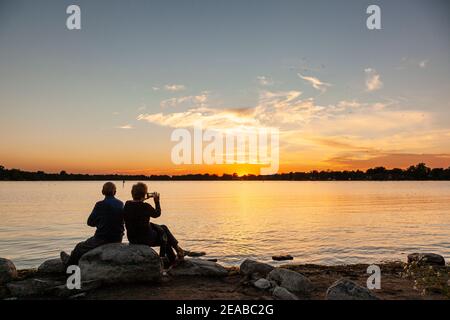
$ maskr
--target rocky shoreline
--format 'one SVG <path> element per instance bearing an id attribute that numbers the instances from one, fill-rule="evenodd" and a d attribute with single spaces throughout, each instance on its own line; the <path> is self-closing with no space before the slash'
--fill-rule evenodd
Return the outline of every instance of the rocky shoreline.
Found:
<path id="1" fill-rule="evenodd" d="M 159 257 L 153 249 L 144 246 L 121 244 L 110 244 L 95 249 L 83 256 L 80 261 L 81 279 L 81 288 L 69 290 L 66 285 L 67 276 L 59 258 L 45 261 L 36 269 L 16 270 L 12 261 L 0 257 L 0 298 L 8 300 L 25 299 L 178 299 L 182 300 L 203 299 L 246 300 L 268 300 L 272 299 L 287 300 L 317 299 L 340 300 L 419 299 L 450 299 L 450 266 L 446 265 L 443 256 L 429 253 L 419 253 L 409 254 L 407 262 L 388 262 L 377 265 L 381 268 L 381 289 L 368 290 L 366 282 L 370 274 L 366 273 L 368 265 L 362 264 L 335 266 L 327 266 L 307 264 L 292 264 L 276 267 L 249 259 L 244 260 L 239 267 L 225 267 L 215 262 L 199 258 L 188 258 L 181 264 L 167 271 L 162 270 Z"/>

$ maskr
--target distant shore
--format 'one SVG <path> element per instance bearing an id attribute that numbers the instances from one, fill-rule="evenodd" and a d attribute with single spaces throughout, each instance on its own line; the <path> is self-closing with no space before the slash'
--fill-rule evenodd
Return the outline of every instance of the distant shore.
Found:
<path id="1" fill-rule="evenodd" d="M 387 169 L 384 167 L 377 167 L 369 169 L 365 171 L 358 170 L 346 171 L 318 171 L 281 173 L 272 175 L 257 175 L 249 174 L 241 176 L 235 174 L 224 174 L 220 175 L 207 173 L 203 174 L 167 175 L 135 175 L 113 174 L 80 174 L 68 173 L 64 170 L 59 173 L 46 173 L 42 171 L 31 172 L 18 169 L 10 169 L 0 166 L 0 181 L 107 181 L 204 181 L 428 181 L 450 181 L 450 167 L 446 168 L 429 168 L 423 163 L 411 166 L 406 169 L 395 168 L 393 169 Z"/>

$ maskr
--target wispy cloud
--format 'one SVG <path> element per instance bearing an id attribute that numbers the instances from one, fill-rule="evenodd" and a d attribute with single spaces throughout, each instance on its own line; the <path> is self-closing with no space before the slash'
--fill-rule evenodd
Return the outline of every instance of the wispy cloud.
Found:
<path id="1" fill-rule="evenodd" d="M 427 59 L 422 59 L 422 60 L 406 57 L 402 57 L 400 64 L 396 69 L 398 70 L 402 70 L 407 68 L 408 67 L 413 67 L 417 68 L 418 67 L 423 69 L 427 67 L 429 63 L 429 60 Z"/>
<path id="2" fill-rule="evenodd" d="M 365 71 L 366 77 L 366 83 L 365 81 L 366 89 L 367 91 L 372 92 L 381 89 L 383 86 L 383 82 L 381 81 L 381 77 L 374 68 L 367 68 L 363 71 Z"/>
<path id="3" fill-rule="evenodd" d="M 181 97 L 165 99 L 160 102 L 160 106 L 164 108 L 167 107 L 175 107 L 181 105 L 188 105 L 205 106 L 208 99 L 208 91 L 204 91 L 197 95 L 195 95 L 185 96 Z"/>
<path id="4" fill-rule="evenodd" d="M 324 92 L 328 89 L 327 88 L 331 86 L 331 84 L 323 82 L 317 78 L 310 76 L 305 76 L 299 73 L 297 75 L 302 79 L 308 82 L 317 90 Z"/>
<path id="5" fill-rule="evenodd" d="M 179 91 L 183 91 L 187 88 L 184 85 L 180 84 L 168 84 L 164 86 L 164 89 L 168 91 L 175 92 Z"/>
<path id="6" fill-rule="evenodd" d="M 257 77 L 258 83 L 262 86 L 270 86 L 274 84 L 274 82 L 270 77 L 264 76 L 259 76 Z"/>
<path id="7" fill-rule="evenodd" d="M 125 124 L 127 125 L 124 125 L 116 127 L 118 129 L 122 129 L 126 130 L 133 129 L 133 127 L 129 124 Z"/>
<path id="8" fill-rule="evenodd" d="M 339 100 L 329 105 L 319 105 L 315 98 L 304 97 L 302 92 L 295 90 L 280 91 L 272 90 L 260 90 L 257 104 L 244 108 L 221 108 L 215 107 L 201 99 L 196 99 L 192 96 L 183 97 L 178 100 L 173 100 L 174 105 L 187 102 L 195 104 L 186 110 L 178 111 L 140 114 L 136 119 L 156 125 L 173 128 L 191 128 L 200 124 L 206 129 L 225 130 L 237 128 L 261 128 L 274 127 L 279 129 L 283 164 L 287 166 L 338 168 L 347 167 L 352 163 L 358 164 L 371 163 L 369 159 L 377 159 L 385 155 L 426 153 L 433 154 L 442 153 L 442 145 L 446 145 L 450 136 L 450 129 L 432 130 L 434 118 L 432 113 L 415 109 L 409 109 L 399 100 L 385 99 L 370 102 L 353 99 Z M 379 75 L 373 68 L 366 71 L 371 77 L 367 87 L 374 90 L 382 85 Z"/>
<path id="9" fill-rule="evenodd" d="M 426 68 L 428 64 L 428 60 L 423 60 L 419 62 L 419 67 L 422 68 Z"/>

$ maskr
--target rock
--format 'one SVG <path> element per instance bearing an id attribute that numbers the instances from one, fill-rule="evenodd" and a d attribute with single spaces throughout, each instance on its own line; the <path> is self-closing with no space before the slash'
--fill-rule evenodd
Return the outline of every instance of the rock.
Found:
<path id="1" fill-rule="evenodd" d="M 0 299 L 4 299 L 9 296 L 9 289 L 8 291 L 7 287 L 3 286 L 0 286 Z"/>
<path id="2" fill-rule="evenodd" d="M 346 279 L 340 279 L 327 289 L 326 296 L 326 300 L 380 300 L 376 296 L 371 293 L 367 288 L 357 285 L 356 283 L 350 280 Z"/>
<path id="3" fill-rule="evenodd" d="M 80 289 L 68 289 L 66 285 L 67 284 L 64 284 L 50 288 L 45 292 L 46 294 L 60 298 L 69 298 L 75 295 L 77 295 L 81 293 L 93 290 L 99 288 L 103 283 L 102 281 L 98 280 L 94 280 L 90 281 L 86 281 L 82 282 L 81 283 Z"/>
<path id="4" fill-rule="evenodd" d="M 0 258 L 0 284 L 8 283 L 9 282 L 17 278 L 17 271 L 15 266 L 12 261 L 9 260 L 4 258 Z"/>
<path id="5" fill-rule="evenodd" d="M 292 260 L 294 259 L 291 255 L 287 254 L 288 255 L 278 255 L 272 256 L 272 260 L 279 261 Z"/>
<path id="6" fill-rule="evenodd" d="M 198 259 L 186 259 L 171 269 L 170 268 L 169 274 L 173 276 L 198 276 L 219 277 L 228 276 L 228 271 L 224 267 L 214 262 L 206 260 Z"/>
<path id="7" fill-rule="evenodd" d="M 158 254 L 151 247 L 144 245 L 131 245 L 118 243 L 104 245 L 96 248 L 83 255 L 79 263 L 82 281 L 86 281 L 97 280 L 106 283 L 127 283 L 136 282 L 159 281 L 162 273 L 161 260 Z"/>
<path id="8" fill-rule="evenodd" d="M 45 294 L 47 295 L 56 297 L 61 298 L 67 298 L 79 292 L 78 290 L 74 289 L 72 290 L 67 288 L 66 284 L 62 284 L 60 285 L 48 288 L 45 290 Z"/>
<path id="9" fill-rule="evenodd" d="M 276 287 L 275 287 L 272 293 L 273 297 L 280 300 L 298 300 L 298 297 L 285 288 L 278 286 Z"/>
<path id="10" fill-rule="evenodd" d="M 51 280 L 47 280 L 34 278 L 32 279 L 28 279 L 20 281 L 12 282 L 7 284 L 7 288 L 9 289 L 11 296 L 18 297 L 24 297 L 31 296 L 44 295 L 47 290 L 56 286 L 61 285 L 61 281 Z"/>
<path id="11" fill-rule="evenodd" d="M 271 286 L 271 282 L 266 279 L 262 278 L 254 282 L 254 286 L 259 289 L 266 290 L 270 288 Z"/>
<path id="12" fill-rule="evenodd" d="M 273 266 L 253 260 L 249 259 L 246 259 L 241 263 L 240 268 L 240 274 L 249 277 L 266 277 L 274 268 Z"/>
<path id="13" fill-rule="evenodd" d="M 431 253 L 414 253 L 408 255 L 408 264 L 415 263 L 416 263 L 421 266 L 428 265 L 432 265 L 445 266 L 445 260 L 443 256 L 437 254 Z"/>
<path id="14" fill-rule="evenodd" d="M 267 279 L 274 282 L 278 285 L 292 292 L 305 294 L 310 292 L 314 288 L 311 282 L 308 278 L 301 274 L 297 272 L 290 270 L 282 268 L 276 268 L 268 274 Z"/>
<path id="15" fill-rule="evenodd" d="M 43 273 L 65 273 L 65 269 L 63 264 L 60 258 L 57 258 L 53 259 L 47 260 L 41 264 L 38 268 L 38 272 Z"/>
<path id="16" fill-rule="evenodd" d="M 77 294 L 76 294 L 67 298 L 70 300 L 76 300 L 85 298 L 88 295 L 84 292 L 81 293 Z"/>

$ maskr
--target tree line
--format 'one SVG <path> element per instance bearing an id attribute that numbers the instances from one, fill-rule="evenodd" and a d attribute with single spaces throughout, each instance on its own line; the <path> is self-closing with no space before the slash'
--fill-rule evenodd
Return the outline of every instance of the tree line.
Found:
<path id="1" fill-rule="evenodd" d="M 78 174 L 68 173 L 64 170 L 59 173 L 46 173 L 42 171 L 31 172 L 18 169 L 10 169 L 0 166 L 0 180 L 7 181 L 107 181 L 105 180 L 118 181 L 139 180 L 144 181 L 149 180 L 172 181 L 201 181 L 205 180 L 218 181 L 238 180 L 251 181 L 279 180 L 306 181 L 347 181 L 351 180 L 360 181 L 390 181 L 413 180 L 450 180 L 450 168 L 429 168 L 423 162 L 405 169 L 395 168 L 390 170 L 383 167 L 371 168 L 365 171 L 360 170 L 344 171 L 330 171 L 332 170 L 320 171 L 315 170 L 308 172 L 293 172 L 268 175 L 256 175 L 250 174 L 239 177 L 236 173 L 219 175 L 213 174 L 159 175 L 133 175 L 111 174 Z"/>

